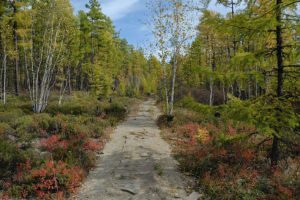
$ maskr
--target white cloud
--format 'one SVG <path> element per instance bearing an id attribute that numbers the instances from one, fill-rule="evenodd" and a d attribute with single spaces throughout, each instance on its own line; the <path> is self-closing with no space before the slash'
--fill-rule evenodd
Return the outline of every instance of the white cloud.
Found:
<path id="1" fill-rule="evenodd" d="M 114 21 L 120 19 L 124 17 L 131 12 L 135 11 L 138 7 L 139 6 L 137 6 L 140 0 L 105 0 L 102 4 L 102 8 L 104 13 L 108 16 Z"/>

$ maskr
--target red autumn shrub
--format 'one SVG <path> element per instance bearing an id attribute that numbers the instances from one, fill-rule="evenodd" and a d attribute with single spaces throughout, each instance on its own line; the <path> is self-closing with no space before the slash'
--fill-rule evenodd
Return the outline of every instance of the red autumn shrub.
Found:
<path id="1" fill-rule="evenodd" d="M 188 124 L 183 124 L 185 125 L 181 126 L 178 132 L 184 136 L 187 137 L 192 138 L 198 134 L 198 131 L 200 128 L 199 124 L 195 123 L 192 123 L 192 122 Z"/>
<path id="2" fill-rule="evenodd" d="M 100 149 L 100 145 L 95 142 L 94 141 L 90 139 L 91 140 L 88 140 L 84 143 L 82 147 L 83 147 L 83 148 L 86 152 L 95 151 L 99 150 Z"/>
<path id="3" fill-rule="evenodd" d="M 65 140 L 61 140 L 61 136 L 57 135 L 52 135 L 51 137 L 46 139 L 42 139 L 40 140 L 41 146 L 45 147 L 48 151 L 52 152 L 56 150 L 54 149 L 61 148 L 65 150 L 67 149 L 70 143 L 69 142 Z"/>
<path id="4" fill-rule="evenodd" d="M 289 161 L 288 165 L 292 173 L 288 174 L 284 170 L 285 168 L 279 169 L 271 173 L 265 158 L 258 155 L 268 153 L 263 149 L 257 149 L 259 143 L 266 138 L 256 136 L 256 127 L 247 124 L 227 122 L 228 123 L 195 123 L 193 119 L 190 122 L 182 125 L 178 124 L 173 124 L 172 129 L 177 133 L 172 136 L 177 137 L 175 148 L 175 154 L 180 164 L 181 169 L 198 177 L 199 177 L 199 186 L 208 199 L 224 199 L 224 193 L 227 199 L 287 199 L 297 199 L 297 190 L 293 185 L 297 179 L 295 176 L 296 168 L 293 160 Z M 270 147 L 270 144 L 266 142 L 265 145 Z"/>
<path id="5" fill-rule="evenodd" d="M 56 162 L 50 159 L 43 165 L 38 169 L 32 169 L 31 166 L 30 160 L 23 164 L 18 167 L 18 172 L 16 176 L 19 180 L 15 180 L 21 183 L 25 183 L 29 180 L 32 187 L 21 187 L 19 197 L 25 198 L 29 196 L 38 198 L 39 199 L 63 199 L 63 197 L 69 193 L 75 192 L 78 188 L 84 176 L 84 170 L 78 167 L 71 167 L 62 161 Z"/>

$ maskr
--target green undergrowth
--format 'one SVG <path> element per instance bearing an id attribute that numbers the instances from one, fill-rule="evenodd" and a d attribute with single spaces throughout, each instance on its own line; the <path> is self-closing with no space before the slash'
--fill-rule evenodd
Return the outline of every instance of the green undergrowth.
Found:
<path id="1" fill-rule="evenodd" d="M 173 121 L 168 121 L 165 115 L 160 116 L 156 123 L 163 129 L 162 133 L 165 139 L 169 141 L 172 145 L 175 158 L 179 161 L 181 170 L 185 173 L 198 178 L 199 191 L 204 195 L 202 199 L 299 199 L 300 195 L 299 152 L 300 154 L 299 119 L 299 115 L 291 105 L 282 100 L 279 102 L 271 96 L 266 96 L 254 101 L 243 101 L 233 98 L 225 105 L 217 106 L 209 106 L 196 103 L 191 97 L 187 97 L 177 104 Z M 276 134 L 280 139 L 279 149 L 280 149 L 278 165 L 275 167 L 270 166 L 270 154 L 272 147 L 273 134 Z M 281 130 L 276 133 L 275 130 Z M 281 118 L 279 121 L 277 117 Z"/>
<path id="2" fill-rule="evenodd" d="M 52 96 L 45 111 L 40 114 L 33 113 L 29 99 L 24 96 L 18 97 L 13 97 L 9 96 L 7 105 L 0 105 L 0 199 L 25 199 L 29 198 L 46 199 L 63 199 L 69 197 L 79 187 L 81 182 L 89 171 L 94 167 L 97 152 L 101 151 L 108 136 L 108 130 L 121 121 L 125 119 L 127 112 L 127 107 L 132 104 L 134 100 L 126 97 L 114 97 L 111 104 L 108 99 L 97 100 L 97 98 L 84 93 L 74 93 L 73 96 L 66 97 L 62 105 L 58 105 L 58 96 Z"/>

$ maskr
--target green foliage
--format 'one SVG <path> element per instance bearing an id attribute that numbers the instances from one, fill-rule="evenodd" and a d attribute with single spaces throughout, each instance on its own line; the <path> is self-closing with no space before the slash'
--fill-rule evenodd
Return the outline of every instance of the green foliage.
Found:
<path id="1" fill-rule="evenodd" d="M 12 134 L 14 133 L 14 129 L 13 128 L 12 129 L 10 125 L 6 123 L 0 122 L 0 135 L 5 134 L 3 135 Z"/>
<path id="2" fill-rule="evenodd" d="M 47 132 L 51 133 L 57 130 L 57 120 L 53 117 L 46 113 L 43 113 L 39 114 L 35 114 L 34 116 L 34 120 L 38 125 L 37 129 L 38 129 L 39 132 L 43 130 L 47 131 Z"/>
<path id="3" fill-rule="evenodd" d="M 37 136 L 37 128 L 38 124 L 35 121 L 33 117 L 34 116 L 27 115 L 17 119 L 13 122 L 13 127 L 16 131 L 17 136 L 23 141 L 29 142 L 32 139 Z"/>
<path id="4" fill-rule="evenodd" d="M 126 117 L 127 110 L 124 108 L 132 103 L 132 99 L 125 97 L 114 97 L 113 100 L 117 103 L 108 103 L 108 99 L 98 100 L 95 96 L 91 96 L 85 93 L 75 93 L 73 97 L 68 97 L 61 106 L 57 105 L 57 96 L 51 98 L 45 113 L 38 114 L 23 112 L 25 108 L 21 108 L 17 105 L 27 105 L 28 100 L 15 98 L 16 104 L 12 101 L 6 105 L 9 109 L 1 107 L 0 136 L 0 165 L 3 166 L 0 170 L 1 175 L 0 188 L 7 193 L 10 198 L 42 198 L 46 199 L 54 197 L 59 191 L 62 197 L 67 197 L 70 193 L 75 192 L 83 178 L 90 169 L 94 167 L 97 156 L 96 152 L 101 151 L 106 137 L 107 129 L 115 125 Z M 59 183 L 56 186 L 53 178 L 57 178 Z M 96 112 L 96 106 L 100 106 L 100 113 Z M 49 188 L 42 186 L 50 184 Z M 54 160 L 46 160 L 51 157 Z M 4 184 L 10 184 L 9 188 Z M 50 189 L 53 187 L 59 187 L 55 189 Z M 75 110 L 79 107 L 79 111 Z"/>
<path id="5" fill-rule="evenodd" d="M 174 154 L 180 165 L 180 169 L 186 173 L 197 177 L 199 187 L 205 199 L 266 199 L 275 198 L 286 199 L 299 198 L 299 194 L 296 190 L 299 177 L 297 170 L 299 166 L 297 153 L 293 154 L 291 151 L 297 152 L 298 147 L 285 146 L 281 145 L 282 151 L 287 153 L 281 157 L 285 157 L 285 161 L 281 160 L 277 167 L 274 171 L 270 171 L 269 159 L 267 155 L 272 145 L 269 141 L 269 135 L 259 128 L 239 119 L 244 120 L 244 114 L 250 117 L 249 121 L 253 120 L 252 112 L 257 109 L 252 107 L 254 105 L 261 107 L 252 102 L 249 107 L 243 108 L 243 101 L 233 98 L 221 112 L 221 118 L 215 119 L 211 118 L 213 113 L 203 114 L 195 114 L 195 111 L 191 111 L 181 108 L 176 110 L 173 122 L 168 122 L 165 116 L 161 116 L 158 121 L 163 124 L 163 135 L 172 145 Z M 235 118 L 236 112 L 243 112 L 239 118 Z M 197 103 L 192 103 L 193 108 L 198 108 Z M 244 108 L 250 108 L 247 113 Z M 299 141 L 292 141 L 299 145 Z M 290 113 L 292 120 L 294 114 Z M 250 102 L 245 102 L 246 107 Z M 283 129 L 287 134 L 288 129 Z M 267 119 L 266 124 L 271 123 Z M 265 101 L 267 97 L 261 99 Z M 231 113 L 229 109 L 234 109 Z M 263 119 L 257 119 L 257 122 Z M 194 100 L 190 99 L 190 103 Z M 266 122 L 259 122 L 262 124 Z"/>
<path id="6" fill-rule="evenodd" d="M 193 97 L 189 96 L 188 97 L 184 97 L 182 101 L 180 102 L 179 106 L 180 106 L 184 108 L 188 108 L 196 112 L 197 112 L 201 113 L 205 115 L 212 114 L 214 108 L 210 106 L 206 105 L 200 104 L 194 101 Z"/>
<path id="7" fill-rule="evenodd" d="M 110 105 L 104 109 L 105 113 L 107 114 L 108 118 L 113 118 L 112 121 L 117 121 L 124 120 L 126 115 L 127 110 L 121 105 L 118 103 L 114 103 Z"/>
<path id="8" fill-rule="evenodd" d="M 0 179 L 11 176 L 16 172 L 17 167 L 20 163 L 24 163 L 28 157 L 27 153 L 23 151 L 21 151 L 5 137 L 0 135 L 0 166 L 1 164 L 0 173 Z"/>
<path id="9" fill-rule="evenodd" d="M 10 109 L 8 110 L 10 111 L 6 111 L 0 112 L 0 122 L 7 122 L 5 123 L 11 122 L 12 119 L 18 119 L 18 118 L 23 116 L 24 115 L 22 111 L 22 110 L 14 108 Z"/>
<path id="10" fill-rule="evenodd" d="M 299 115 L 296 114 L 293 108 L 289 99 L 284 98 L 278 98 L 272 95 L 266 95 L 268 96 L 263 96 L 259 98 L 251 105 L 251 109 L 252 113 L 251 119 L 261 133 L 263 133 L 266 135 L 276 135 L 280 138 L 289 132 L 294 132 L 294 130 L 299 124 Z"/>
<path id="11" fill-rule="evenodd" d="M 125 95 L 129 97 L 137 97 L 138 96 L 135 90 L 132 86 L 127 85 L 125 91 Z"/>

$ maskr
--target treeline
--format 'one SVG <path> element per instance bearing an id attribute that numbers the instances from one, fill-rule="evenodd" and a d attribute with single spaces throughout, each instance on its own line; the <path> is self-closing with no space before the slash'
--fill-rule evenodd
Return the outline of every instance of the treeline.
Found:
<path id="1" fill-rule="evenodd" d="M 242 100 L 251 100 L 250 104 L 246 103 L 240 105 L 236 102 L 235 106 L 245 106 L 248 110 L 247 121 L 255 125 L 259 134 L 267 135 L 273 139 L 270 155 L 272 165 L 276 165 L 279 155 L 280 142 L 292 145 L 290 141 L 295 140 L 297 134 L 300 88 L 300 69 L 299 60 L 300 56 L 299 33 L 299 16 L 297 12 L 297 1 L 289 0 L 271 0 L 250 1 L 218 0 L 219 4 L 231 8 L 231 13 L 224 17 L 212 11 L 204 11 L 197 28 L 198 32 L 197 36 L 189 50 L 189 55 L 182 58 L 183 67 L 180 69 L 183 74 L 182 82 L 189 88 L 200 86 L 200 92 L 194 89 L 195 96 L 201 103 L 201 90 L 204 95 L 206 90 L 206 101 L 209 105 L 226 104 L 230 97 L 236 97 Z M 236 10 L 243 3 L 244 9 Z"/>
<path id="2" fill-rule="evenodd" d="M 190 48 L 187 56 L 182 57 L 181 82 L 189 88 L 197 87 L 201 86 L 198 92 L 206 94 L 207 98 L 203 99 L 198 97 L 199 101 L 211 105 L 217 105 L 226 103 L 230 94 L 243 100 L 256 98 L 262 95 L 271 94 L 278 96 L 285 96 L 296 99 L 300 96 L 299 67 L 299 36 L 299 13 L 297 14 L 296 1 L 287 0 L 283 1 L 273 0 L 247 1 L 219 0 L 218 3 L 230 8 L 231 12 L 224 17 L 217 13 L 207 10 L 203 12 L 197 29 L 198 33 Z M 197 90 L 194 88 L 193 93 L 197 96 Z"/>
<path id="3" fill-rule="evenodd" d="M 86 6 L 87 12 L 81 11 L 75 16 L 69 0 L 5 0 L 0 2 L 0 36 L 1 68 L 1 93 L 2 103 L 6 103 L 6 93 L 17 95 L 24 93 L 29 94 L 34 112 L 41 112 L 46 108 L 48 99 L 53 90 L 60 91 L 60 102 L 64 93 L 74 90 L 89 91 L 98 96 L 107 96 L 113 93 L 120 95 L 134 96 L 154 92 L 157 86 L 155 74 L 159 68 L 159 62 L 153 57 L 146 59 L 141 49 L 137 50 L 124 39 L 121 39 L 115 30 L 111 19 L 102 13 L 100 5 L 97 0 L 90 0 Z"/>
<path id="4" fill-rule="evenodd" d="M 216 112 L 216 117 L 220 117 L 220 113 L 238 123 L 245 122 L 254 126 L 258 129 L 254 134 L 266 136 L 273 141 L 269 156 L 273 165 L 277 164 L 279 153 L 279 147 L 282 143 L 292 147 L 300 145 L 292 141 L 298 141 L 300 100 L 300 66 L 299 13 L 297 13 L 297 0 L 217 0 L 218 6 L 224 6 L 232 10 L 225 16 L 206 9 L 198 9 L 199 1 L 167 0 L 156 0 L 151 7 L 153 22 L 152 26 L 156 44 L 162 64 L 164 75 L 163 89 L 160 94 L 161 99 L 166 102 L 166 113 L 170 122 L 174 118 L 173 107 L 174 99 L 178 106 L 188 107 L 203 114 Z M 192 13 L 200 11 L 201 15 L 196 29 L 197 33 L 191 44 L 187 44 L 193 37 L 189 34 L 194 30 Z M 186 97 L 191 95 L 198 103 L 190 102 Z M 295 154 L 299 154 L 298 150 L 291 150 Z M 210 1 L 202 1 L 206 6 Z M 223 105 L 218 107 L 212 105 Z"/>

